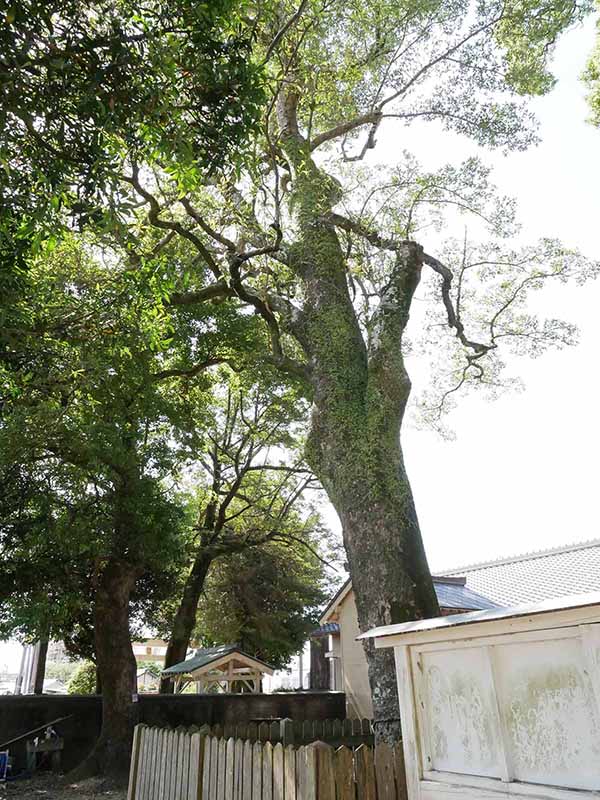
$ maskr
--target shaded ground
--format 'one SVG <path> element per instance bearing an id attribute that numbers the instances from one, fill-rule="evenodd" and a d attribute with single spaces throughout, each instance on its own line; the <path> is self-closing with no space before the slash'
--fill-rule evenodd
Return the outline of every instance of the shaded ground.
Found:
<path id="1" fill-rule="evenodd" d="M 57 777 L 48 772 L 32 779 L 11 781 L 6 784 L 0 784 L 0 799 L 18 798 L 25 800 L 126 800 L 126 790 L 113 788 L 103 779 L 91 779 L 75 783 L 70 783 L 63 777 Z"/>

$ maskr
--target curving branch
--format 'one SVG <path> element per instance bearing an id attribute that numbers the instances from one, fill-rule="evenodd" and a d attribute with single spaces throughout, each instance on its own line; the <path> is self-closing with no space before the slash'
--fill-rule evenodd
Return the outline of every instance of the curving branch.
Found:
<path id="1" fill-rule="evenodd" d="M 351 120 L 339 124 L 330 129 L 319 134 L 312 139 L 310 143 L 310 147 L 311 151 L 316 149 L 323 144 L 336 138 L 343 136 L 362 126 L 378 124 L 382 117 L 382 112 L 379 110 L 374 110 L 358 116 Z"/>
<path id="2" fill-rule="evenodd" d="M 222 272 L 209 250 L 199 238 L 180 223 L 175 221 L 161 219 L 160 214 L 162 209 L 156 197 L 141 184 L 139 178 L 139 168 L 137 164 L 132 162 L 132 176 L 122 175 L 121 179 L 130 184 L 146 202 L 149 206 L 148 217 L 150 223 L 156 227 L 176 233 L 191 242 L 201 255 L 209 268 L 218 280 L 222 278 Z"/>
<path id="3" fill-rule="evenodd" d="M 455 329 L 457 337 L 465 347 L 474 351 L 475 355 L 468 357 L 468 360 L 474 361 L 497 347 L 494 343 L 489 344 L 485 344 L 473 341 L 467 338 L 464 327 L 459 315 L 457 313 L 451 297 L 451 288 L 453 276 L 451 270 L 434 257 L 423 252 L 423 262 L 429 266 L 437 273 L 441 276 L 442 280 L 441 288 L 442 300 L 446 309 L 448 321 L 448 325 Z"/>
<path id="4" fill-rule="evenodd" d="M 235 366 L 231 359 L 224 357 L 213 357 L 188 368 L 176 368 L 164 370 L 152 374 L 153 380 L 161 380 L 173 377 L 191 378 L 196 376 L 210 367 L 225 363 L 229 365 L 234 371 L 237 371 Z"/>
<path id="5" fill-rule="evenodd" d="M 235 297 L 236 293 L 224 280 L 201 289 L 187 292 L 173 292 L 164 305 L 171 306 L 184 306 L 200 304 L 212 300 L 217 300 Z"/>

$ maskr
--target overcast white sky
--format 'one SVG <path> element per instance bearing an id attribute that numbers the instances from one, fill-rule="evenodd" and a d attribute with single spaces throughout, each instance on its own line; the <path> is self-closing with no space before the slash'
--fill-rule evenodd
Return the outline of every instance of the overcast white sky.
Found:
<path id="1" fill-rule="evenodd" d="M 578 324 L 582 335 L 579 346 L 519 364 L 526 390 L 491 403 L 475 396 L 465 399 L 449 419 L 457 438 L 450 443 L 431 433 L 408 429 L 403 436 L 407 464 L 432 571 L 600 536 L 597 511 L 600 443 L 599 362 L 600 328 L 600 282 L 580 288 L 545 292 L 538 307 L 547 316 L 563 317 Z M 545 235 L 554 236 L 600 260 L 600 131 L 586 123 L 588 112 L 579 78 L 594 43 L 594 22 L 590 19 L 585 26 L 569 33 L 558 46 L 554 66 L 560 83 L 552 93 L 531 103 L 540 121 L 542 143 L 529 151 L 505 156 L 483 152 L 484 159 L 495 166 L 494 179 L 502 191 L 518 198 L 524 232 L 531 241 Z M 473 153 L 472 143 L 444 133 L 442 153 L 435 127 L 425 125 L 414 129 L 398 128 L 382 132 L 376 157 L 393 159 L 396 148 L 409 149 L 431 168 L 433 153 L 439 153 L 438 163 L 460 160 Z M 0 642 L 0 668 L 18 669 L 21 647 Z"/>
<path id="2" fill-rule="evenodd" d="M 597 502 L 600 443 L 599 365 L 600 325 L 600 281 L 579 288 L 546 291 L 535 304 L 544 315 L 560 317 L 576 323 L 580 329 L 580 345 L 518 364 L 525 383 L 525 393 L 511 394 L 491 403 L 479 397 L 466 398 L 449 419 L 457 440 L 448 442 L 431 433 L 406 429 L 403 438 L 407 463 L 432 571 L 600 536 Z M 594 22 L 590 19 L 586 25 L 568 34 L 557 48 L 554 70 L 560 81 L 552 94 L 531 103 L 541 123 L 541 144 L 527 152 L 507 155 L 481 153 L 494 167 L 493 178 L 502 191 L 518 198 L 524 238 L 534 241 L 541 236 L 556 236 L 591 257 L 600 260 L 600 130 L 589 125 L 584 86 L 578 80 L 594 42 Z M 426 162 L 441 148 L 434 129 L 423 126 L 409 137 L 401 128 L 402 144 Z M 474 150 L 471 144 L 446 134 L 439 163 L 467 157 Z M 393 141 L 384 144 L 393 153 Z"/>

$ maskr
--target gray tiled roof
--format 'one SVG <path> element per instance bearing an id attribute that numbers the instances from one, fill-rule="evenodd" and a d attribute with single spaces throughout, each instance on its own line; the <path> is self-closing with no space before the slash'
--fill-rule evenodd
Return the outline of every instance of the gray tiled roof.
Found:
<path id="1" fill-rule="evenodd" d="M 503 606 L 509 606 L 540 601 L 557 597 L 600 591 L 600 538 L 544 551 L 535 552 L 489 562 L 460 567 L 450 570 L 444 570 L 444 574 L 466 576 L 467 587 L 486 596 Z"/>
<path id="2" fill-rule="evenodd" d="M 441 576 L 433 576 L 433 582 L 437 598 L 442 611 L 460 610 L 464 611 L 493 609 L 498 607 L 498 603 L 487 597 L 483 596 L 473 589 L 465 585 L 465 578 L 447 575 Z M 324 616 L 331 612 L 336 606 L 338 599 L 343 596 L 347 589 L 351 588 L 351 581 L 349 578 L 336 593 L 330 601 L 325 611 L 323 612 Z M 325 623 L 311 636 L 326 635 L 324 628 L 328 625 L 337 623 Z M 329 633 L 336 633 L 332 629 Z"/>
<path id="3" fill-rule="evenodd" d="M 203 648 L 197 649 L 191 657 L 182 662 L 180 662 L 163 671 L 162 675 L 186 674 L 209 664 L 225 656 L 236 653 L 244 655 L 263 665 L 269 669 L 274 668 L 258 659 L 245 653 L 235 644 L 226 644 L 208 648 Z"/>

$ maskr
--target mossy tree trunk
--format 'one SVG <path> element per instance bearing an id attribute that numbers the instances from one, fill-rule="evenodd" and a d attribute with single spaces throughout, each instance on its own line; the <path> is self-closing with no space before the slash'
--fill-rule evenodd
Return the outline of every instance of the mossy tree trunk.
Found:
<path id="1" fill-rule="evenodd" d="M 422 250 L 416 243 L 408 242 L 397 250 L 395 267 L 366 340 L 357 318 L 348 289 L 346 262 L 331 216 L 337 198 L 335 182 L 316 166 L 295 121 L 296 100 L 291 92 L 281 96 L 279 114 L 283 147 L 293 170 L 293 199 L 300 234 L 292 249 L 292 264 L 303 285 L 306 299 L 302 316 L 289 328 L 308 355 L 314 404 L 307 449 L 307 459 L 324 486 L 340 517 L 361 630 L 437 615 L 439 610 L 423 547 L 410 485 L 406 474 L 400 442 L 400 430 L 411 386 L 402 357 L 402 337 L 407 323 L 412 297 L 420 279 Z M 400 735 L 398 699 L 392 653 L 366 646 L 378 741 L 392 741 Z"/>

